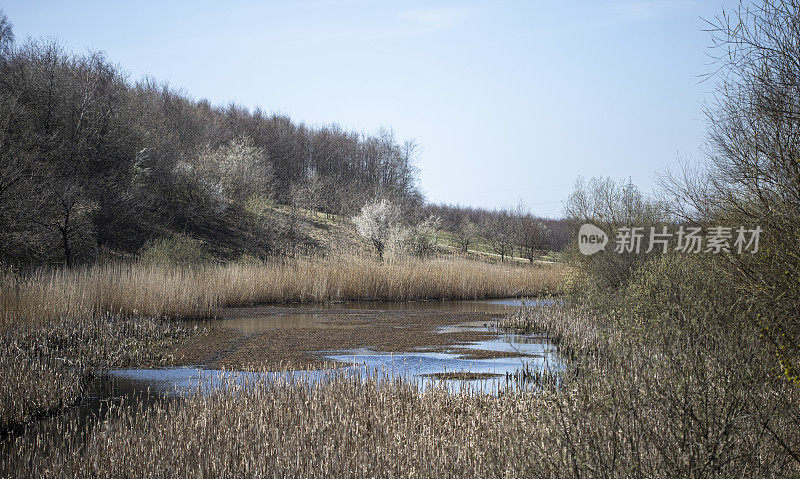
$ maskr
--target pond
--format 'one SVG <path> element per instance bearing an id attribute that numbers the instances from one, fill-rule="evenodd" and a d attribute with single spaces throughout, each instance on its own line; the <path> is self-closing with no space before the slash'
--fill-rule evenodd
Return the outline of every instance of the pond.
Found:
<path id="1" fill-rule="evenodd" d="M 242 381 L 256 377 L 272 380 L 286 377 L 318 384 L 332 374 L 355 374 L 385 378 L 401 377 L 418 385 L 421 391 L 431 387 L 444 387 L 454 391 L 486 392 L 495 394 L 504 389 L 526 387 L 525 375 L 536 370 L 558 371 L 560 367 L 555 347 L 546 338 L 535 335 L 508 334 L 496 328 L 496 320 L 520 307 L 519 300 L 384 303 L 352 303 L 321 305 L 265 306 L 227 309 L 221 312 L 219 319 L 193 322 L 209 332 L 200 342 L 188 344 L 183 366 L 158 369 L 122 369 L 103 372 L 91 381 L 88 394 L 80 406 L 30 425 L 22 434 L 62 431 L 71 423 L 85 425 L 104 418 L 112 404 L 146 408 L 157 401 L 174 400 L 202 389 L 206 391 L 225 381 Z M 535 300 L 524 303 L 530 306 L 550 304 L 550 300 Z M 299 358 L 309 363 L 307 368 L 291 366 Z"/>
<path id="2" fill-rule="evenodd" d="M 491 391 L 496 391 L 511 384 L 521 371 L 536 369 L 558 369 L 559 365 L 554 346 L 545 338 L 535 335 L 506 334 L 495 327 L 495 320 L 522 305 L 520 300 L 382 303 L 349 303 L 279 307 L 230 308 L 222 313 L 220 319 L 194 322 L 199 326 L 210 327 L 215 330 L 235 330 L 238 339 L 233 340 L 224 332 L 219 334 L 228 341 L 222 351 L 209 353 L 203 362 L 182 367 L 163 369 L 130 369 L 109 371 L 106 376 L 126 388 L 148 389 L 164 395 L 181 395 L 213 382 L 238 375 L 262 375 L 269 378 L 282 376 L 286 368 L 269 367 L 284 358 L 296 358 L 298 354 L 306 354 L 314 368 L 290 367 L 292 375 L 317 382 L 335 369 L 340 372 L 347 369 L 415 380 L 423 388 L 443 382 L 454 388 L 468 387 Z M 290 344 L 289 338 L 303 336 L 303 345 Z M 551 300 L 531 300 L 526 305 L 549 304 Z M 341 348 L 332 348 L 330 338 L 340 338 Z M 250 366 L 236 368 L 237 360 Z M 275 341 L 276 335 L 287 340 Z"/>

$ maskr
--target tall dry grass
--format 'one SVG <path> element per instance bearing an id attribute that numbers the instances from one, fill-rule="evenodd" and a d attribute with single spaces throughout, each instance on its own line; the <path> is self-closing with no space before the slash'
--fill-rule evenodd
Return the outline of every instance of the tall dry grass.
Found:
<path id="1" fill-rule="evenodd" d="M 537 331 L 554 339 L 567 359 L 556 394 L 552 394 L 542 428 L 548 433 L 542 440 L 553 448 L 562 447 L 560 455 L 543 456 L 544 466 L 556 476 L 715 477 L 792 477 L 800 473 L 800 391 L 774 368 L 764 339 L 713 320 L 717 311 L 697 312 L 684 323 L 654 322 L 647 328 L 633 330 L 629 316 L 599 315 L 591 309 L 525 308 L 502 320 L 499 326 L 518 331 Z"/>
<path id="2" fill-rule="evenodd" d="M 421 393 L 414 382 L 348 373 L 331 374 L 313 385 L 294 375 L 275 382 L 252 376 L 233 378 L 185 399 L 142 410 L 135 406 L 121 407 L 92 429 L 87 441 L 76 423 L 68 425 L 62 436 L 42 435 L 17 441 L 12 452 L 0 462 L 0 473 L 20 477 L 167 477 L 177 473 L 203 477 L 782 477 L 797 473 L 799 464 L 786 447 L 796 447 L 800 431 L 785 406 L 797 405 L 798 393 L 785 382 L 774 382 L 766 368 L 745 366 L 738 355 L 726 352 L 728 372 L 711 348 L 711 357 L 697 356 L 695 348 L 655 347 L 650 354 L 640 347 L 574 360 L 558 381 L 543 381 L 540 387 L 490 395 L 475 389 L 428 389 Z M 555 320 L 542 318 L 541 325 L 568 322 L 579 324 L 593 319 L 556 311 Z M 602 335 L 586 342 L 603 343 Z"/>
<path id="3" fill-rule="evenodd" d="M 536 421 L 536 416 L 525 414 L 540 401 L 534 396 L 483 396 L 467 390 L 455 395 L 443 389 L 430 389 L 421 395 L 416 384 L 341 373 L 332 375 L 320 385 L 290 378 L 273 383 L 256 379 L 201 394 L 180 402 L 166 403 L 141 412 L 135 406 L 116 409 L 106 421 L 96 426 L 85 444 L 78 437 L 76 424 L 66 429 L 67 440 L 47 435 L 19 442 L 15 451 L 0 462 L 0 473 L 20 477 L 171 477 L 177 473 L 192 477 L 463 477 L 526 476 L 538 459 L 535 446 L 524 435 Z"/>
<path id="4" fill-rule="evenodd" d="M 526 267 L 490 264 L 459 259 L 413 260 L 382 263 L 355 257 L 332 259 L 306 259 L 279 261 L 262 264 L 239 264 L 179 266 L 126 263 L 104 264 L 76 269 L 41 270 L 23 277 L 5 275 L 0 286 L 0 315 L 5 322 L 43 322 L 64 317 L 92 316 L 106 312 L 181 318 L 211 317 L 219 307 L 264 303 L 338 301 L 352 300 L 385 301 L 456 299 L 475 299 L 521 295 L 536 295 L 556 292 L 562 281 L 562 269 L 556 266 Z"/>
<path id="5" fill-rule="evenodd" d="M 23 325 L 6 325 L 0 337 L 0 435 L 36 417 L 59 411 L 79 400 L 84 392 L 83 381 L 89 375 L 103 369 L 141 364 L 156 365 L 170 364 L 172 360 L 167 351 L 169 347 L 195 331 L 182 323 L 163 319 L 105 314 L 92 317 L 63 318 L 49 323 L 46 328 Z"/>
<path id="6" fill-rule="evenodd" d="M 213 264 L 186 266 L 133 263 L 110 263 L 74 269 L 42 269 L 27 275 L 0 273 L 0 390 L 0 431 L 16 427 L 32 418 L 74 403 L 82 393 L 82 380 L 96 368 L 163 361 L 156 354 L 165 345 L 192 333 L 178 323 L 171 324 L 163 318 L 212 317 L 220 307 L 262 303 L 366 300 L 457 299 L 539 294 L 556 291 L 560 281 L 560 271 L 555 268 L 526 268 L 456 260 L 404 261 L 381 263 L 359 258 L 321 260 L 305 259 L 258 264 Z"/>
<path id="7" fill-rule="evenodd" d="M 253 376 L 235 378 L 182 400 L 142 410 L 135 406 L 121 407 L 93 428 L 87 438 L 76 423 L 67 424 L 62 436 L 44 434 L 19 440 L 0 461 L 0 474 L 19 477 L 112 477 L 121 476 L 164 477 L 179 473 L 191 476 L 274 477 L 787 477 L 800 472 L 798 407 L 800 392 L 765 362 L 759 340 L 708 330 L 702 321 L 675 329 L 661 328 L 641 337 L 629 335 L 614 318 L 595 316 L 588 311 L 553 307 L 523 309 L 503 324 L 519 330 L 547 332 L 574 352 L 556 381 L 540 377 L 538 387 L 492 395 L 473 390 L 431 389 L 421 393 L 416 384 L 397 379 L 355 376 L 343 371 L 311 384 L 295 375 L 275 382 Z"/>

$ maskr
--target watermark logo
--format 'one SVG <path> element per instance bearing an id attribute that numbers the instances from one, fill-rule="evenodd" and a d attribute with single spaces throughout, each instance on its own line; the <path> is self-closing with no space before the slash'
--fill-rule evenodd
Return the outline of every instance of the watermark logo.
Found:
<path id="1" fill-rule="evenodd" d="M 747 228 L 743 226 L 734 227 L 714 226 L 704 231 L 701 227 L 685 227 L 681 225 L 672 232 L 667 226 L 659 227 L 625 226 L 616 228 L 614 238 L 614 253 L 650 253 L 654 251 L 664 254 L 671 250 L 684 253 L 733 253 L 740 254 L 747 252 L 754 254 L 759 251 L 760 235 L 763 231 L 761 227 Z M 579 230 L 578 244 L 580 252 L 585 255 L 591 255 L 603 250 L 610 239 L 605 231 L 594 225 L 588 223 L 582 225 Z"/>
<path id="2" fill-rule="evenodd" d="M 592 255 L 604 249 L 609 240 L 608 235 L 600 228 L 592 224 L 587 223 L 582 225 L 579 230 L 578 245 L 580 252 L 585 255 Z"/>

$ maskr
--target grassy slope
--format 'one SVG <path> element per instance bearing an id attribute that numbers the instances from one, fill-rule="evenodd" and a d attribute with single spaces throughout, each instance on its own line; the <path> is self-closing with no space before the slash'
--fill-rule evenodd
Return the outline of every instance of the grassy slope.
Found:
<path id="1" fill-rule="evenodd" d="M 308 253 L 359 255 L 371 255 L 375 253 L 371 245 L 359 236 L 349 218 L 297 207 L 293 212 L 289 206 L 281 204 L 261 202 L 256 204 L 248 204 L 245 213 L 278 224 L 289 224 L 294 213 L 296 219 L 298 239 L 296 251 L 302 255 Z M 212 255 L 221 260 L 230 260 L 242 257 L 245 253 L 235 249 L 235 242 L 202 237 L 198 237 Z M 485 238 L 480 236 L 475 239 L 468 252 L 465 256 L 469 259 L 482 261 L 497 262 L 501 257 L 493 251 L 490 242 Z M 442 228 L 437 235 L 437 251 L 447 255 L 461 252 L 452 232 Z M 537 258 L 537 262 L 563 262 L 562 252 L 545 251 Z M 527 258 L 506 256 L 506 261 L 523 264 L 530 263 Z M 163 235 L 168 237 L 178 232 L 163 231 Z"/>
<path id="2" fill-rule="evenodd" d="M 489 260 L 496 260 L 500 258 L 500 255 L 494 252 L 489 242 L 485 237 L 479 236 L 473 242 L 470 246 L 468 253 L 476 259 Z M 437 236 L 438 245 L 442 248 L 448 251 L 460 251 L 460 247 L 457 242 L 453 233 L 447 230 L 440 230 Z M 538 256 L 537 261 L 542 262 L 563 262 L 563 257 L 562 253 L 553 251 L 547 251 Z M 527 258 L 514 256 L 510 258 L 515 262 L 524 263 L 530 263 Z M 506 260 L 510 259 L 507 255 Z"/>

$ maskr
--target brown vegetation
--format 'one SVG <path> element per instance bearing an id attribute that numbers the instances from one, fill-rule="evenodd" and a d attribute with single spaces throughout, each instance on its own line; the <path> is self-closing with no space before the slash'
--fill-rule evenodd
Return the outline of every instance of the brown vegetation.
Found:
<path id="1" fill-rule="evenodd" d="M 17 475 L 88 477 L 126 474 L 132 471 L 153 478 L 179 470 L 201 475 L 336 477 L 370 476 L 551 477 L 618 476 L 655 477 L 725 477 L 782 476 L 796 473 L 800 467 L 796 456 L 800 427 L 793 414 L 800 400 L 799 392 L 759 358 L 760 345 L 719 331 L 704 330 L 701 322 L 687 329 L 658 330 L 647 336 L 632 338 L 608 319 L 572 309 L 529 308 L 512 317 L 508 324 L 516 328 L 542 330 L 558 337 L 574 354 L 561 374 L 531 374 L 535 389 L 508 391 L 495 396 L 464 388 L 455 392 L 434 388 L 420 394 L 417 383 L 387 378 L 366 378 L 343 372 L 327 376 L 320 385 L 289 377 L 273 382 L 257 378 L 239 378 L 218 389 L 201 391 L 183 401 L 167 403 L 144 411 L 129 407 L 117 408 L 108 420 L 95 425 L 86 443 L 67 427 L 66 439 L 45 435 L 16 443 L 14 453 L 3 460 L 5 471 Z"/>
<path id="2" fill-rule="evenodd" d="M 83 392 L 83 380 L 89 375 L 104 368 L 138 365 L 158 366 L 171 364 L 173 358 L 166 352 L 179 341 L 193 333 L 193 329 L 180 323 L 153 318 L 105 314 L 96 317 L 82 316 L 65 318 L 48 322 L 47 327 L 30 327 L 26 325 L 3 325 L 0 343 L 0 433 L 17 426 L 39 415 L 57 411 L 79 400 Z"/>
<path id="3" fill-rule="evenodd" d="M 410 310 L 319 309 L 310 306 L 293 308 L 260 307 L 256 308 L 234 308 L 221 311 L 221 318 L 229 318 L 235 315 L 260 315 L 269 317 L 270 313 L 289 311 L 279 317 L 289 323 L 292 314 L 317 317 L 315 320 L 303 320 L 303 327 L 286 327 L 276 326 L 262 331 L 244 331 L 236 328 L 241 324 L 234 319 L 232 327 L 227 327 L 227 320 L 213 323 L 215 327 L 176 348 L 173 355 L 179 363 L 189 365 L 203 365 L 231 370 L 264 370 L 279 371 L 287 368 L 304 369 L 317 369 L 331 366 L 331 361 L 324 360 L 320 352 L 364 348 L 381 352 L 401 352 L 418 350 L 454 352 L 470 359 L 498 357 L 517 357 L 521 355 L 462 349 L 453 351 L 454 345 L 497 337 L 488 331 L 455 331 L 444 333 L 438 332 L 439 327 L 473 321 L 492 322 L 491 317 L 485 313 L 442 311 L 432 309 Z"/>
<path id="4" fill-rule="evenodd" d="M 434 326 L 464 321 L 464 317 L 404 314 L 402 318 L 418 325 L 416 336 L 385 324 L 380 328 L 360 328 L 356 331 L 333 331 L 283 330 L 266 334 L 223 333 L 217 330 L 196 335 L 183 323 L 154 318 L 205 318 L 215 316 L 221 307 L 270 302 L 298 302 L 362 300 L 453 299 L 542 294 L 556 290 L 562 272 L 553 267 L 523 268 L 455 260 L 411 260 L 380 264 L 363 258 L 318 260 L 307 259 L 260 264 L 182 265 L 119 263 L 72 269 L 40 270 L 26 277 L 6 272 L 0 283 L 0 325 L 3 331 L 3 349 L 0 353 L 0 429 L 13 427 L 37 415 L 72 404 L 82 395 L 81 381 L 94 370 L 110 367 L 199 363 L 252 369 L 254 363 L 270 359 L 275 364 L 319 367 L 324 363 L 307 352 L 370 345 L 384 349 L 417 343 L 421 334 L 432 344 L 453 344 L 429 330 Z"/>
<path id="5" fill-rule="evenodd" d="M 68 270 L 41 270 L 26 276 L 6 275 L 0 284 L 0 300 L 5 322 L 21 323 L 44 322 L 63 317 L 93 316 L 108 312 L 180 318 L 212 317 L 220 307 L 268 303 L 339 301 L 391 301 L 495 298 L 521 295 L 532 296 L 557 292 L 563 276 L 563 270 L 557 266 L 519 267 L 453 259 L 423 260 L 404 260 L 382 264 L 366 259 L 352 257 L 319 260 L 309 259 L 275 261 L 264 264 L 147 265 L 138 263 L 115 263 Z"/>
<path id="6" fill-rule="evenodd" d="M 502 321 L 503 326 L 522 331 L 536 330 L 558 339 L 559 349 L 567 359 L 567 369 L 559 374 L 557 392 L 547 401 L 549 413 L 541 416 L 540 434 L 529 440 L 550 444 L 541 452 L 546 475 L 556 477 L 607 476 L 666 477 L 760 477 L 793 475 L 800 471 L 800 416 L 796 415 L 800 404 L 800 391 L 785 379 L 773 366 L 765 341 L 730 327 L 711 310 L 702 315 L 698 309 L 682 323 L 652 319 L 646 326 L 626 312 L 615 318 L 584 311 L 540 307 L 521 311 Z M 691 298 L 686 303 L 696 304 L 701 298 Z"/>

